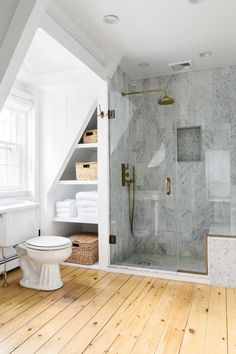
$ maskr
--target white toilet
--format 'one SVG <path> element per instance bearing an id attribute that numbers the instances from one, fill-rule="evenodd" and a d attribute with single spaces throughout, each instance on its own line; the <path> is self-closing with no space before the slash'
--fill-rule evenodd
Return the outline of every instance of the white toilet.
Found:
<path id="1" fill-rule="evenodd" d="M 70 239 L 58 236 L 42 236 L 29 239 L 25 243 L 14 246 L 19 256 L 19 264 L 24 276 L 20 281 L 20 286 L 42 290 L 54 290 L 63 286 L 62 280 L 61 280 L 59 264 L 67 259 L 71 255 L 72 247 Z"/>
<path id="2" fill-rule="evenodd" d="M 59 264 L 67 259 L 71 255 L 72 249 L 72 245 L 69 238 L 58 236 L 37 236 L 39 231 L 39 204 L 31 202 L 23 202 L 21 203 L 12 204 L 9 206 L 0 206 L 0 248 L 16 247 L 15 248 L 19 257 L 19 263 L 23 273 L 23 277 L 20 281 L 20 286 L 41 290 L 54 290 L 63 286 L 60 274 Z"/>

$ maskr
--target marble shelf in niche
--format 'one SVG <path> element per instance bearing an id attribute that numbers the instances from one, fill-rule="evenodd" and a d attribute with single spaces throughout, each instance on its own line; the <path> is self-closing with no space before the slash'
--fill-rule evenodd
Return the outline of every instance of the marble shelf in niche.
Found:
<path id="1" fill-rule="evenodd" d="M 194 162 L 201 161 L 202 159 L 202 130 L 200 126 L 195 126 L 197 127 L 189 127 L 177 128 L 177 161 L 180 162 Z"/>

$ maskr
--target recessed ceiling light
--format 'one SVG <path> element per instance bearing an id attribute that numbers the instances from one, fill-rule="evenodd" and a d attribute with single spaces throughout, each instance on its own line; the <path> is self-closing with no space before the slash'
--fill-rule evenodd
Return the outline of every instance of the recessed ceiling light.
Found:
<path id="1" fill-rule="evenodd" d="M 204 1 L 205 0 L 188 0 L 193 4 L 198 4 Z"/>
<path id="2" fill-rule="evenodd" d="M 205 58 L 211 56 L 212 54 L 212 52 L 208 51 L 204 52 L 203 52 L 198 55 L 202 58 Z"/>
<path id="3" fill-rule="evenodd" d="M 115 24 L 119 22 L 119 17 L 115 15 L 106 15 L 105 17 L 104 15 L 103 21 L 108 24 Z"/>
<path id="4" fill-rule="evenodd" d="M 138 67 L 141 68 L 147 68 L 150 64 L 146 62 L 141 63 L 137 64 Z"/>

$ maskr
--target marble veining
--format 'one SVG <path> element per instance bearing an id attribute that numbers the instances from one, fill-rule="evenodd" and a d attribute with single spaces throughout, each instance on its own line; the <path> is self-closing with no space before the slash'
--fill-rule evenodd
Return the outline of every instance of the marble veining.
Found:
<path id="1" fill-rule="evenodd" d="M 188 162 L 195 161 L 201 161 L 202 149 L 201 142 L 202 140 L 201 135 L 201 127 L 190 127 L 186 128 L 177 128 L 177 161 L 190 161 Z"/>
<path id="2" fill-rule="evenodd" d="M 216 285 L 227 287 L 236 287 L 236 256 L 235 258 L 236 250 L 236 238 L 224 237 L 208 237 L 208 269 L 210 281 L 211 284 Z"/>
<path id="3" fill-rule="evenodd" d="M 118 244 L 111 247 L 111 263 L 121 262 L 135 254 L 153 254 L 172 257 L 173 256 L 196 258 L 205 261 L 205 238 L 210 226 L 236 225 L 236 66 L 197 72 L 193 72 L 144 80 L 132 81 L 119 67 L 110 83 L 110 109 L 116 109 L 116 119 L 110 121 L 110 141 L 111 207 L 111 233 L 118 235 Z M 137 174 L 136 188 L 138 195 L 135 204 L 135 230 L 137 237 L 133 238 L 129 231 L 127 192 L 126 188 L 121 187 L 120 166 L 123 161 L 136 166 Z M 201 159 L 185 159 L 185 161 L 177 161 L 177 129 L 197 127 L 201 130 Z M 158 105 L 159 94 L 154 93 L 122 97 L 121 91 L 134 91 L 157 88 L 162 87 L 175 98 L 175 104 L 165 107 Z M 183 141 L 182 149 L 186 154 L 199 141 L 197 137 L 194 142 L 191 137 Z M 148 191 L 157 191 L 159 196 L 157 204 L 145 197 Z M 168 175 L 171 179 L 171 197 L 165 194 L 165 180 Z"/>

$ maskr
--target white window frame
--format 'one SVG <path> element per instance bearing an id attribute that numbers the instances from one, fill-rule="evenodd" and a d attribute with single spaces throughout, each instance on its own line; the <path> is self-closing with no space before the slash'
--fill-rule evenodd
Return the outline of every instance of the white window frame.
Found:
<path id="1" fill-rule="evenodd" d="M 31 96 L 21 91 L 17 90 L 13 90 L 6 103 L 3 108 L 15 110 L 24 114 L 25 114 L 24 130 L 25 134 L 23 144 L 13 143 L 15 142 L 0 141 L 0 143 L 19 147 L 20 154 L 19 165 L 22 166 L 19 170 L 20 173 L 19 178 L 19 185 L 15 186 L 0 186 L 0 197 L 7 197 L 28 194 L 28 187 L 27 189 L 28 182 L 28 178 L 29 148 L 29 134 L 31 133 L 29 130 L 30 122 L 33 118 L 33 100 Z"/>
<path id="2" fill-rule="evenodd" d="M 19 185 L 1 186 L 0 184 L 0 191 L 20 190 L 24 190 L 25 188 L 25 154 L 23 150 L 22 144 L 15 143 L 11 142 L 3 141 L 0 140 L 0 144 L 4 144 L 2 145 L 17 147 L 17 149 L 19 153 L 19 166 L 21 166 L 19 169 Z M 9 163 L 8 166 L 10 165 Z"/>

